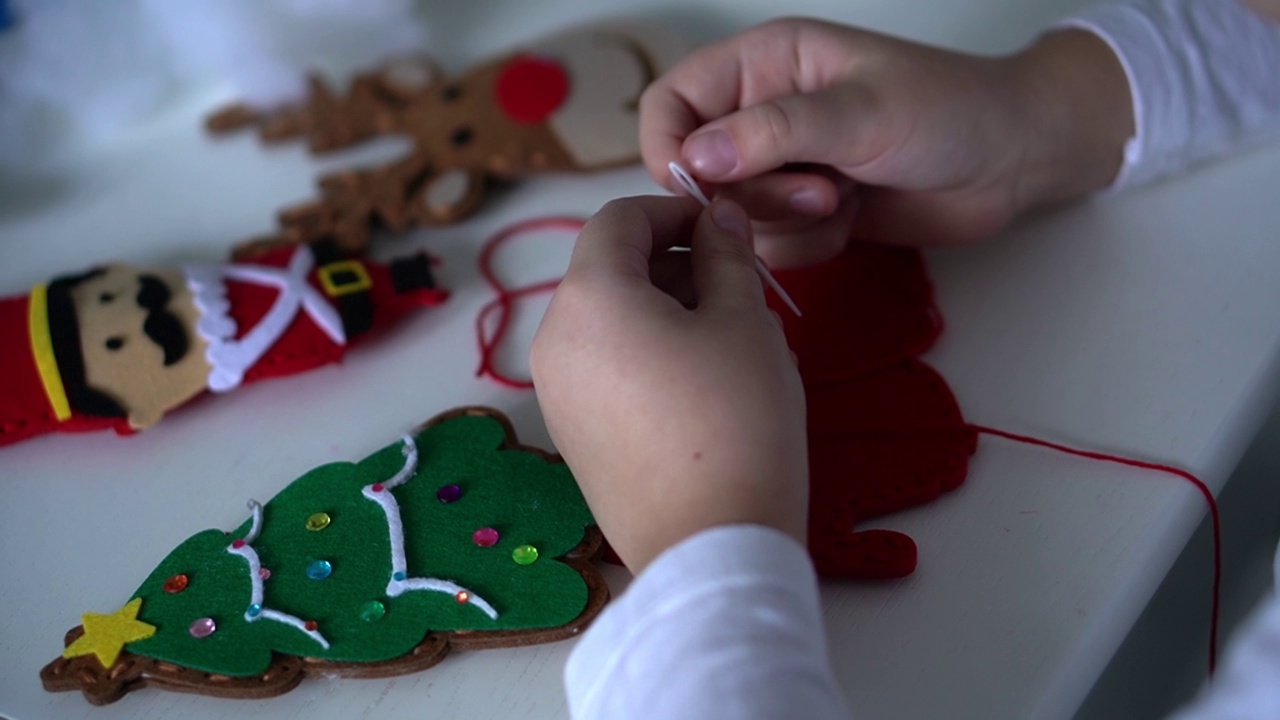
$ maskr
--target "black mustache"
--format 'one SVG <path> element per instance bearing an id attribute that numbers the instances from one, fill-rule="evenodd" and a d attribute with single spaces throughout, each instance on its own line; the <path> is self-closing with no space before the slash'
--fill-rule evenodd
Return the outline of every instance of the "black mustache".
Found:
<path id="1" fill-rule="evenodd" d="M 172 297 L 172 293 L 164 281 L 153 275 L 140 275 L 139 280 L 141 287 L 136 299 L 137 305 L 149 311 L 143 325 L 144 333 L 164 351 L 164 366 L 170 366 L 181 360 L 189 350 L 189 340 L 185 326 L 176 316 L 168 311 L 166 307 Z"/>

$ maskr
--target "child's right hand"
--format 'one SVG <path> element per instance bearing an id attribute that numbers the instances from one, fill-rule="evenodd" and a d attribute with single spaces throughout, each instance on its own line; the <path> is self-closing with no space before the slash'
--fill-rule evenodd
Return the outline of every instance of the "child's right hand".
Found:
<path id="1" fill-rule="evenodd" d="M 774 264 L 793 265 L 819 261 L 837 254 L 852 236 L 876 241 L 918 244 L 966 242 L 990 236 L 1029 209 L 1078 197 L 1108 184 L 1120 166 L 1123 146 L 1133 127 L 1128 85 L 1122 68 L 1105 43 L 1087 32 L 1069 31 L 1048 35 L 1022 53 L 998 59 L 971 56 L 825 22 L 792 19 L 773 21 L 697 51 L 648 88 L 641 101 L 641 144 L 644 161 L 655 179 L 674 190 L 666 164 L 680 160 L 701 180 L 748 208 L 756 224 L 757 249 Z"/>

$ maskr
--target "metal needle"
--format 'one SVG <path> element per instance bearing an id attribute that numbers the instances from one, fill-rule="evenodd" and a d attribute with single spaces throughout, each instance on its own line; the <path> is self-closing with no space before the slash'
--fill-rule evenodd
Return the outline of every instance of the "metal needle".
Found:
<path id="1" fill-rule="evenodd" d="M 701 189 L 688 171 L 677 162 L 671 161 L 668 168 L 679 184 L 705 207 L 710 205 L 710 200 Z M 792 312 L 798 317 L 802 315 L 801 311 L 783 287 L 778 283 L 762 260 L 756 255 L 756 268 L 766 285 L 773 290 Z"/>

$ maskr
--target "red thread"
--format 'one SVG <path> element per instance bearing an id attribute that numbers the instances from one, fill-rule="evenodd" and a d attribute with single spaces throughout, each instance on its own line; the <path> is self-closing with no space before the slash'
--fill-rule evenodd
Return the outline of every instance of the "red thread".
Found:
<path id="1" fill-rule="evenodd" d="M 1212 602 L 1209 645 L 1209 675 L 1213 676 L 1216 667 L 1221 575 L 1221 543 L 1219 510 L 1212 492 L 1204 482 L 1189 472 L 1172 466 L 1102 453 L 1077 449 L 1037 438 L 970 423 L 970 428 L 977 432 L 1085 458 L 1171 474 L 1182 478 L 1193 484 L 1203 495 L 1209 510 L 1212 524 L 1213 558 Z"/>
<path id="2" fill-rule="evenodd" d="M 571 217 L 554 216 L 521 221 L 499 231 L 484 243 L 478 261 L 481 276 L 497 295 L 480 310 L 476 320 L 477 341 L 480 353 L 480 363 L 476 373 L 477 377 L 488 376 L 501 385 L 516 389 L 533 389 L 532 381 L 509 377 L 495 366 L 494 358 L 510 326 L 510 316 L 516 301 L 525 297 L 552 291 L 559 285 L 561 278 L 550 279 L 515 288 L 507 288 L 497 276 L 493 268 L 493 258 L 499 248 L 516 237 L 530 233 L 553 230 L 570 231 L 576 236 L 586 223 L 584 219 Z M 496 325 L 491 336 L 488 331 L 490 318 L 497 314 Z"/>

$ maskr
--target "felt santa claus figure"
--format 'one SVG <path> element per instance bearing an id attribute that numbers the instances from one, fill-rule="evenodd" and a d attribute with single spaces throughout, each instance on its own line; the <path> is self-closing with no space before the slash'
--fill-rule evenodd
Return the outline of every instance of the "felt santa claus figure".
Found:
<path id="1" fill-rule="evenodd" d="M 381 264 L 361 258 L 340 258 L 326 243 L 273 249 L 246 263 L 186 267 L 178 270 L 113 264 L 37 286 L 26 296 L 0 299 L 0 446 L 45 433 L 113 429 L 127 435 L 155 423 L 168 411 L 207 391 L 223 393 L 251 381 L 296 373 L 341 360 L 346 348 L 374 329 L 392 323 L 416 307 L 440 304 L 448 295 L 436 287 L 425 254 Z"/>

